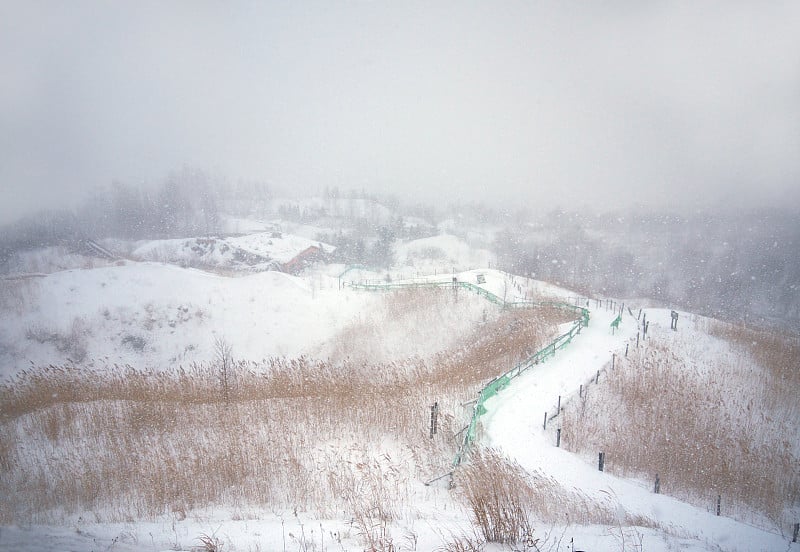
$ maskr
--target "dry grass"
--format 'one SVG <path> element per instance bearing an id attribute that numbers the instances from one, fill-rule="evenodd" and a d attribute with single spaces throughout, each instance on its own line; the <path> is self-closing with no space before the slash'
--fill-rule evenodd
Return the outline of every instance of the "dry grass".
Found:
<path id="1" fill-rule="evenodd" d="M 436 550 L 436 552 L 483 552 L 486 543 L 484 539 L 478 535 L 462 534 L 451 534 L 446 540 L 445 544 Z"/>
<path id="2" fill-rule="evenodd" d="M 615 497 L 609 496 L 603 501 L 591 499 L 576 489 L 567 489 L 553 479 L 545 476 L 538 472 L 528 473 L 516 463 L 511 462 L 493 450 L 477 450 L 471 455 L 469 463 L 464 465 L 456 474 L 457 489 L 473 515 L 475 524 L 486 541 L 510 544 L 516 544 L 535 537 L 535 523 L 602 525 L 621 527 L 633 525 L 640 527 L 654 526 L 649 519 L 631 516 L 620 509 Z"/>
<path id="3" fill-rule="evenodd" d="M 345 515 L 363 519 L 365 529 L 398 517 L 417 482 L 440 475 L 455 455 L 457 442 L 451 438 L 463 424 L 461 402 L 472 397 L 480 385 L 553 335 L 552 320 L 562 320 L 564 313 L 531 311 L 506 312 L 484 326 L 477 341 L 431 359 L 379 364 L 276 358 L 263 363 L 239 362 L 232 371 L 230 401 L 225 402 L 217 368 L 203 365 L 157 371 L 139 370 L 124 365 L 91 370 L 70 365 L 30 369 L 0 387 L 0 523 L 51 522 L 92 511 L 101 520 L 124 521 L 171 515 L 181 518 L 192 510 L 219 503 L 232 507 L 259 506 L 269 509 L 307 511 L 330 517 Z M 440 405 L 439 436 L 428 439 L 429 406 L 436 400 Z"/>
<path id="4" fill-rule="evenodd" d="M 765 517 L 780 528 L 791 522 L 784 515 L 800 501 L 800 426 L 800 405 L 796 393 L 800 378 L 797 340 L 713 323 L 708 331 L 733 343 L 733 349 L 710 351 L 700 344 L 677 342 L 689 352 L 688 359 L 678 355 L 675 343 L 657 335 L 617 364 L 618 369 L 609 373 L 597 392 L 566 407 L 562 435 L 565 448 L 596 457 L 598 451 L 606 452 L 606 471 L 652 481 L 658 473 L 662 492 L 713 509 L 717 495 L 722 495 L 723 513 L 758 523 Z"/>
<path id="5" fill-rule="evenodd" d="M 472 512 L 474 523 L 480 530 L 485 541 L 506 544 L 516 544 L 534 532 L 529 516 L 535 504 L 535 491 L 527 479 L 526 473 L 519 465 L 508 462 L 492 451 L 477 451 L 471 458 L 471 462 L 460 470 L 456 479 L 458 488 Z"/>
<path id="6" fill-rule="evenodd" d="M 57 508 L 67 513 L 100 512 L 110 520 L 140 519 L 222 503 L 235 507 L 249 505 L 313 511 L 329 516 L 344 510 L 380 508 L 390 520 L 395 516 L 412 480 L 420 480 L 439 468 L 430 464 L 455 452 L 446 440 L 428 440 L 426 434 L 428 395 L 399 394 L 373 389 L 371 394 L 327 395 L 318 392 L 281 398 L 237 400 L 228 407 L 223 401 L 138 400 L 134 394 L 130 399 L 79 401 L 54 404 L 6 421 L 0 430 L 0 465 L 8 468 L 0 484 L 4 517 L 46 521 Z M 448 435 L 452 417 L 442 416 L 440 430 Z M 410 473 L 403 465 L 417 466 Z"/>
<path id="7" fill-rule="evenodd" d="M 336 362 L 342 361 L 375 363 L 394 361 L 417 357 L 428 359 L 439 354 L 450 355 L 452 350 L 473 349 L 476 341 L 498 341 L 498 333 L 505 333 L 503 337 L 524 341 L 528 348 L 537 343 L 544 326 L 569 321 L 575 316 L 571 313 L 553 309 L 541 309 L 520 314 L 506 312 L 473 293 L 464 290 L 413 288 L 387 293 L 378 308 L 371 312 L 365 313 L 357 320 L 341 330 L 334 340 L 316 354 Z M 515 321 L 520 327 L 514 335 L 502 329 Z M 520 360 L 506 357 L 495 360 L 506 364 Z M 509 344 L 510 350 L 526 350 L 514 344 Z M 528 323 L 527 332 L 520 326 Z"/>

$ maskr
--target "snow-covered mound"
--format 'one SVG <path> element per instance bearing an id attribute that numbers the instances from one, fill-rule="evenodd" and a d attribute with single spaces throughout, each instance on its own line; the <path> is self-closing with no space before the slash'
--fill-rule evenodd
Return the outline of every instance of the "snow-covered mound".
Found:
<path id="1" fill-rule="evenodd" d="M 397 245 L 395 249 L 395 262 L 400 266 L 412 267 L 424 272 L 446 272 L 454 270 L 458 272 L 475 268 L 490 267 L 494 256 L 487 250 L 475 250 L 462 240 L 452 234 L 444 234 L 415 240 Z"/>
<path id="2" fill-rule="evenodd" d="M 282 264 L 287 263 L 303 252 L 312 247 L 320 248 L 324 253 L 331 253 L 335 247 L 303 237 L 275 232 L 266 232 L 226 239 L 227 243 L 243 251 L 256 255 L 278 261 Z"/>
<path id="3" fill-rule="evenodd" d="M 67 357 L 75 362 L 124 363 L 155 368 L 212 359 L 214 336 L 224 336 L 238 358 L 257 360 L 276 355 L 302 355 L 325 340 L 358 312 L 368 309 L 379 297 L 367 294 L 341 295 L 335 279 L 306 280 L 278 272 L 266 272 L 231 278 L 197 270 L 156 263 L 136 263 L 89 270 L 68 270 L 38 278 L 3 283 L 6 308 L 0 321 L 0 350 L 3 372 L 7 374 L 34 364 L 61 364 Z"/>
<path id="4" fill-rule="evenodd" d="M 141 242 L 136 246 L 131 255 L 133 259 L 167 263 L 200 268 L 263 270 L 277 269 L 281 270 L 283 266 L 312 248 L 316 248 L 322 253 L 329 253 L 334 250 L 333 246 L 276 230 L 226 238 L 216 237 L 156 240 Z"/>

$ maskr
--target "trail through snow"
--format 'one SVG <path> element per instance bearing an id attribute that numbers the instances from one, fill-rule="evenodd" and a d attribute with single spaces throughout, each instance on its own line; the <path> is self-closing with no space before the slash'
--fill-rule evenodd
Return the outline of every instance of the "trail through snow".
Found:
<path id="1" fill-rule="evenodd" d="M 506 389 L 486 402 L 487 413 L 481 418 L 484 434 L 482 443 L 500 451 L 529 471 L 552 477 L 567 489 L 574 489 L 605 504 L 610 500 L 627 513 L 648 518 L 666 530 L 730 550 L 749 552 L 760 550 L 787 550 L 787 538 L 687 504 L 665 495 L 655 494 L 641 483 L 612 476 L 587 463 L 579 457 L 556 446 L 551 434 L 544 429 L 545 412 L 550 416 L 556 412 L 559 397 L 577 396 L 580 386 L 611 369 L 613 354 L 624 355 L 626 343 L 631 347 L 636 347 L 637 319 L 626 312 L 617 331 L 613 335 L 610 325 L 617 313 L 602 309 L 591 309 L 591 323 L 569 346 L 545 363 L 527 372 Z M 669 331 L 670 310 L 654 309 L 646 312 L 650 325 L 649 332 Z M 548 424 L 560 423 L 557 417 Z M 640 346 L 646 346 L 646 341 L 642 340 Z"/>

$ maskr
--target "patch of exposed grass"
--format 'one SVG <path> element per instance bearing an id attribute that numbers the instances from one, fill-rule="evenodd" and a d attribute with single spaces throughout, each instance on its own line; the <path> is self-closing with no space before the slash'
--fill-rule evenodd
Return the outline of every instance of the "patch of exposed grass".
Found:
<path id="1" fill-rule="evenodd" d="M 669 336 L 654 334 L 645 346 L 633 350 L 627 359 L 621 359 L 593 394 L 566 407 L 561 436 L 567 449 L 595 457 L 598 451 L 606 452 L 606 468 L 609 472 L 653 481 L 658 473 L 662 492 L 713 509 L 718 495 L 722 496 L 724 514 L 760 523 L 764 515 L 779 528 L 787 525 L 786 514 L 800 503 L 800 425 L 800 405 L 796 393 L 800 379 L 797 339 L 728 326 L 714 321 L 708 326 L 709 333 L 727 341 L 731 347 L 709 350 L 689 342 L 680 334 Z M 690 352 L 685 357 L 676 353 L 679 349 Z"/>
<path id="2" fill-rule="evenodd" d="M 218 504 L 310 511 L 326 516 L 362 514 L 381 521 L 396 518 L 417 483 L 440 474 L 455 455 L 457 443 L 453 437 L 468 414 L 459 404 L 472 397 L 484 382 L 541 345 L 556 332 L 552 321 L 563 321 L 564 312 L 528 310 L 504 313 L 484 326 L 476 340 L 424 361 L 418 358 L 381 364 L 324 361 L 307 358 L 275 358 L 260 363 L 240 362 L 231 368 L 229 400 L 224 398 L 218 367 L 210 365 L 144 370 L 112 365 L 103 369 L 78 368 L 72 365 L 43 367 L 24 371 L 0 386 L 0 522 L 54 522 L 64 517 L 93 511 L 102 519 L 120 521 L 149 518 Z M 429 406 L 436 400 L 440 405 L 439 433 L 434 440 L 428 437 Z"/>
<path id="3" fill-rule="evenodd" d="M 455 476 L 456 488 L 472 514 L 474 523 L 486 541 L 510 544 L 517 544 L 533 538 L 535 533 L 535 523 L 567 523 L 607 525 L 617 527 L 634 525 L 640 527 L 655 526 L 651 520 L 626 514 L 610 495 L 605 502 L 589 498 L 576 489 L 566 489 L 556 481 L 537 472 L 529 473 L 494 450 L 484 449 L 473 452 L 470 457 L 470 462 L 460 467 Z"/>

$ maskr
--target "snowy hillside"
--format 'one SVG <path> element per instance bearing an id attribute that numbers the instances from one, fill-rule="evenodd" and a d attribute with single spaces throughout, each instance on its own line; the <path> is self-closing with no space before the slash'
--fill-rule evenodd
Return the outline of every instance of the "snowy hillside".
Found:
<path id="1" fill-rule="evenodd" d="M 703 382 L 720 362 L 737 354 L 732 342 L 689 313 L 681 312 L 678 331 L 670 330 L 670 310 L 625 308 L 615 328 L 620 303 L 579 296 L 568 290 L 487 267 L 492 257 L 449 234 L 398 244 L 395 269 L 383 271 L 324 264 L 295 276 L 274 271 L 232 276 L 178 266 L 186 241 L 141 243 L 137 254 L 150 260 L 1 281 L 0 349 L 4 387 L 0 388 L 0 550 L 172 550 L 279 551 L 590 550 L 705 551 L 800 550 L 791 540 L 792 520 L 800 518 L 798 498 L 784 499 L 776 516 L 744 500 L 718 515 L 691 490 L 653 494 L 652 482 L 622 468 L 608 448 L 609 469 L 598 472 L 593 440 L 575 443 L 577 413 L 593 408 L 587 419 L 642 418 L 643 413 L 602 410 L 616 373 L 634 368 L 642 379 L 658 374 L 653 358 L 667 358 L 688 380 Z M 556 307 L 502 308 L 519 301 L 567 303 L 589 308 L 589 324 L 553 357 L 536 364 L 485 403 L 485 414 L 473 410 L 475 394 L 486 384 L 573 326 L 574 311 Z M 778 401 L 759 402 L 742 388 L 741 401 L 720 407 L 718 423 L 731 432 L 756 420 L 763 432 L 782 432 L 797 479 L 797 409 L 779 410 L 755 417 L 736 411 L 751 405 L 767 410 Z M 483 499 L 518 497 L 524 531 L 505 544 L 485 542 L 485 523 L 472 499 L 482 476 L 492 481 Z M 274 259 L 285 258 L 275 240 L 286 240 L 288 254 L 309 244 L 302 239 L 272 238 L 272 231 L 228 239 L 236 248 Z M 450 476 L 466 423 L 477 414 L 477 438 L 464 463 Z M 761 377 L 762 358 L 753 356 L 739 366 L 749 382 Z M 220 337 L 240 364 L 220 364 Z M 584 434 L 622 431 L 596 422 Z M 430 435 L 431 406 L 437 404 L 438 430 Z M 563 440 L 557 448 L 555 431 L 564 429 Z M 641 316 L 651 321 L 646 339 Z M 126 373 L 108 368 L 128 364 Z M 656 419 L 649 430 L 662 432 Z M 356 286 L 369 278 L 372 288 Z"/>
<path id="2" fill-rule="evenodd" d="M 192 269 L 157 263 L 130 263 L 125 265 L 87 270 L 62 271 L 42 278 L 3 282 L 6 293 L 19 300 L 18 310 L 5 313 L 0 323 L 4 355 L 3 372 L 9 374 L 33 364 L 58 364 L 68 358 L 74 362 L 99 365 L 116 363 L 153 368 L 210 360 L 213 355 L 214 337 L 225 337 L 239 358 L 258 360 L 272 356 L 297 356 L 309 351 L 360 312 L 369 309 L 375 298 L 367 295 L 348 296 L 343 302 L 334 279 L 301 279 L 278 272 L 266 272 L 232 278 Z"/>
<path id="3" fill-rule="evenodd" d="M 403 243 L 397 246 L 395 253 L 395 258 L 398 265 L 418 270 L 425 273 L 437 271 L 446 272 L 455 270 L 460 272 L 466 270 L 491 266 L 493 255 L 487 250 L 474 250 L 455 236 L 446 234 L 442 235 L 419 239 Z"/>
<path id="4" fill-rule="evenodd" d="M 130 254 L 133 259 L 160 262 L 195 267 L 224 269 L 267 270 L 281 267 L 311 247 L 319 247 L 325 254 L 334 251 L 333 247 L 310 239 L 273 230 L 234 237 L 220 238 L 196 238 L 147 241 L 137 245 Z"/>

